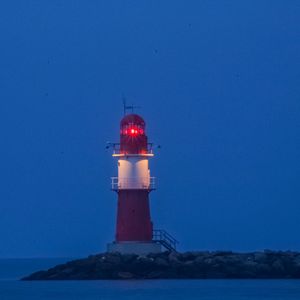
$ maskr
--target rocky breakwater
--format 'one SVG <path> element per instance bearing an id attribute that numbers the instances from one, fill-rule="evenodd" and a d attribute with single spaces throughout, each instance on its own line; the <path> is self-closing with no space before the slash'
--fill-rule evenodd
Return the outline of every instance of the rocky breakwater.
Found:
<path id="1" fill-rule="evenodd" d="M 200 279 L 217 278 L 226 278 L 230 279 L 239 278 L 300 278 L 300 253 L 294 252 L 269 251 L 248 253 L 237 253 L 221 251 L 214 252 L 187 252 L 183 253 L 171 252 L 167 252 L 142 256 L 134 255 L 122 255 L 118 253 L 106 253 L 90 256 L 84 259 L 74 260 L 54 267 L 48 270 L 36 272 L 22 279 L 25 280 L 86 280 L 109 279 L 184 279 L 198 278 Z"/>

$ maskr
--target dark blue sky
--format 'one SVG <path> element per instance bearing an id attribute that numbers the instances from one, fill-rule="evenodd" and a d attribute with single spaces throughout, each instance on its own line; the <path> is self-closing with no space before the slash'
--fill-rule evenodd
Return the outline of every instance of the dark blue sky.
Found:
<path id="1" fill-rule="evenodd" d="M 110 191 L 110 177 L 117 174 L 116 163 L 105 149 L 105 141 L 117 141 L 122 110 L 121 95 L 142 108 L 138 111 L 147 120 L 149 139 L 163 145 L 151 163 L 151 173 L 158 178 L 158 190 L 151 195 L 152 216 L 155 227 L 166 229 L 180 241 L 180 250 L 206 249 L 259 250 L 267 248 L 300 250 L 300 156 L 300 4 L 299 0 L 277 1 L 213 1 L 209 0 L 181 1 L 73 1 L 2 1 L 0 5 L 0 211 L 0 257 L 57 256 L 83 256 L 104 250 L 106 243 L 114 239 L 116 195 Z"/>

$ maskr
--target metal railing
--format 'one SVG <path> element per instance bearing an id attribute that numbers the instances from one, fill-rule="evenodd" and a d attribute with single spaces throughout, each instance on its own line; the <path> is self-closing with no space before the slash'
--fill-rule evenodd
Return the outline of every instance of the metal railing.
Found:
<path id="1" fill-rule="evenodd" d="M 176 239 L 164 230 L 160 230 L 156 229 L 157 230 L 153 230 L 153 241 L 160 243 L 163 246 L 167 249 L 171 251 L 175 251 L 176 253 L 176 246 L 178 242 Z"/>
<path id="2" fill-rule="evenodd" d="M 135 189 L 150 190 L 154 190 L 155 188 L 155 177 L 151 177 L 133 178 L 125 178 L 111 177 L 111 188 L 112 190 L 116 190 Z"/>
<path id="3" fill-rule="evenodd" d="M 127 153 L 123 151 L 120 151 L 120 149 L 114 149 L 113 152 L 113 156 L 151 156 L 149 157 L 154 156 L 153 150 L 152 149 L 148 149 L 147 152 L 143 153 L 138 153 L 134 154 L 130 153 Z"/>
<path id="4" fill-rule="evenodd" d="M 152 143 L 148 143 L 147 146 L 147 151 L 144 153 L 138 153 L 134 154 L 128 153 L 125 152 L 120 150 L 120 143 L 114 143 L 108 142 L 106 148 L 112 148 L 113 150 L 113 156 L 153 156 L 153 152 L 154 144 Z"/>

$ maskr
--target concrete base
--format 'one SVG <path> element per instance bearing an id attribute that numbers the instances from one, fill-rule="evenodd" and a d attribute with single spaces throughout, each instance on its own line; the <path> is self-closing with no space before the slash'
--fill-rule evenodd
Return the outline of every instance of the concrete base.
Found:
<path id="1" fill-rule="evenodd" d="M 118 252 L 122 254 L 136 254 L 140 255 L 152 253 L 158 253 L 162 252 L 161 246 L 159 243 L 153 242 L 115 242 L 107 244 L 107 252 Z"/>

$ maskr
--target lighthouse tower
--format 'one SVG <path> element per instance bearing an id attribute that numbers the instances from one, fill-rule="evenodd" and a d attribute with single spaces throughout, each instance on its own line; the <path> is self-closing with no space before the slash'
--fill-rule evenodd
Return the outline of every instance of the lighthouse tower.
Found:
<path id="1" fill-rule="evenodd" d="M 136 114 L 129 114 L 124 116 L 120 123 L 120 143 L 111 144 L 113 147 L 113 157 L 118 158 L 118 177 L 112 177 L 112 189 L 118 194 L 117 214 L 115 242 L 108 244 L 108 252 L 133 253 L 140 254 L 161 252 L 162 245 L 167 249 L 169 245 L 173 250 L 177 242 L 163 230 L 153 230 L 153 224 L 151 220 L 149 201 L 149 193 L 155 189 L 155 178 L 150 176 L 149 159 L 154 156 L 152 146 L 148 141 L 146 133 L 146 124 L 142 117 Z"/>

